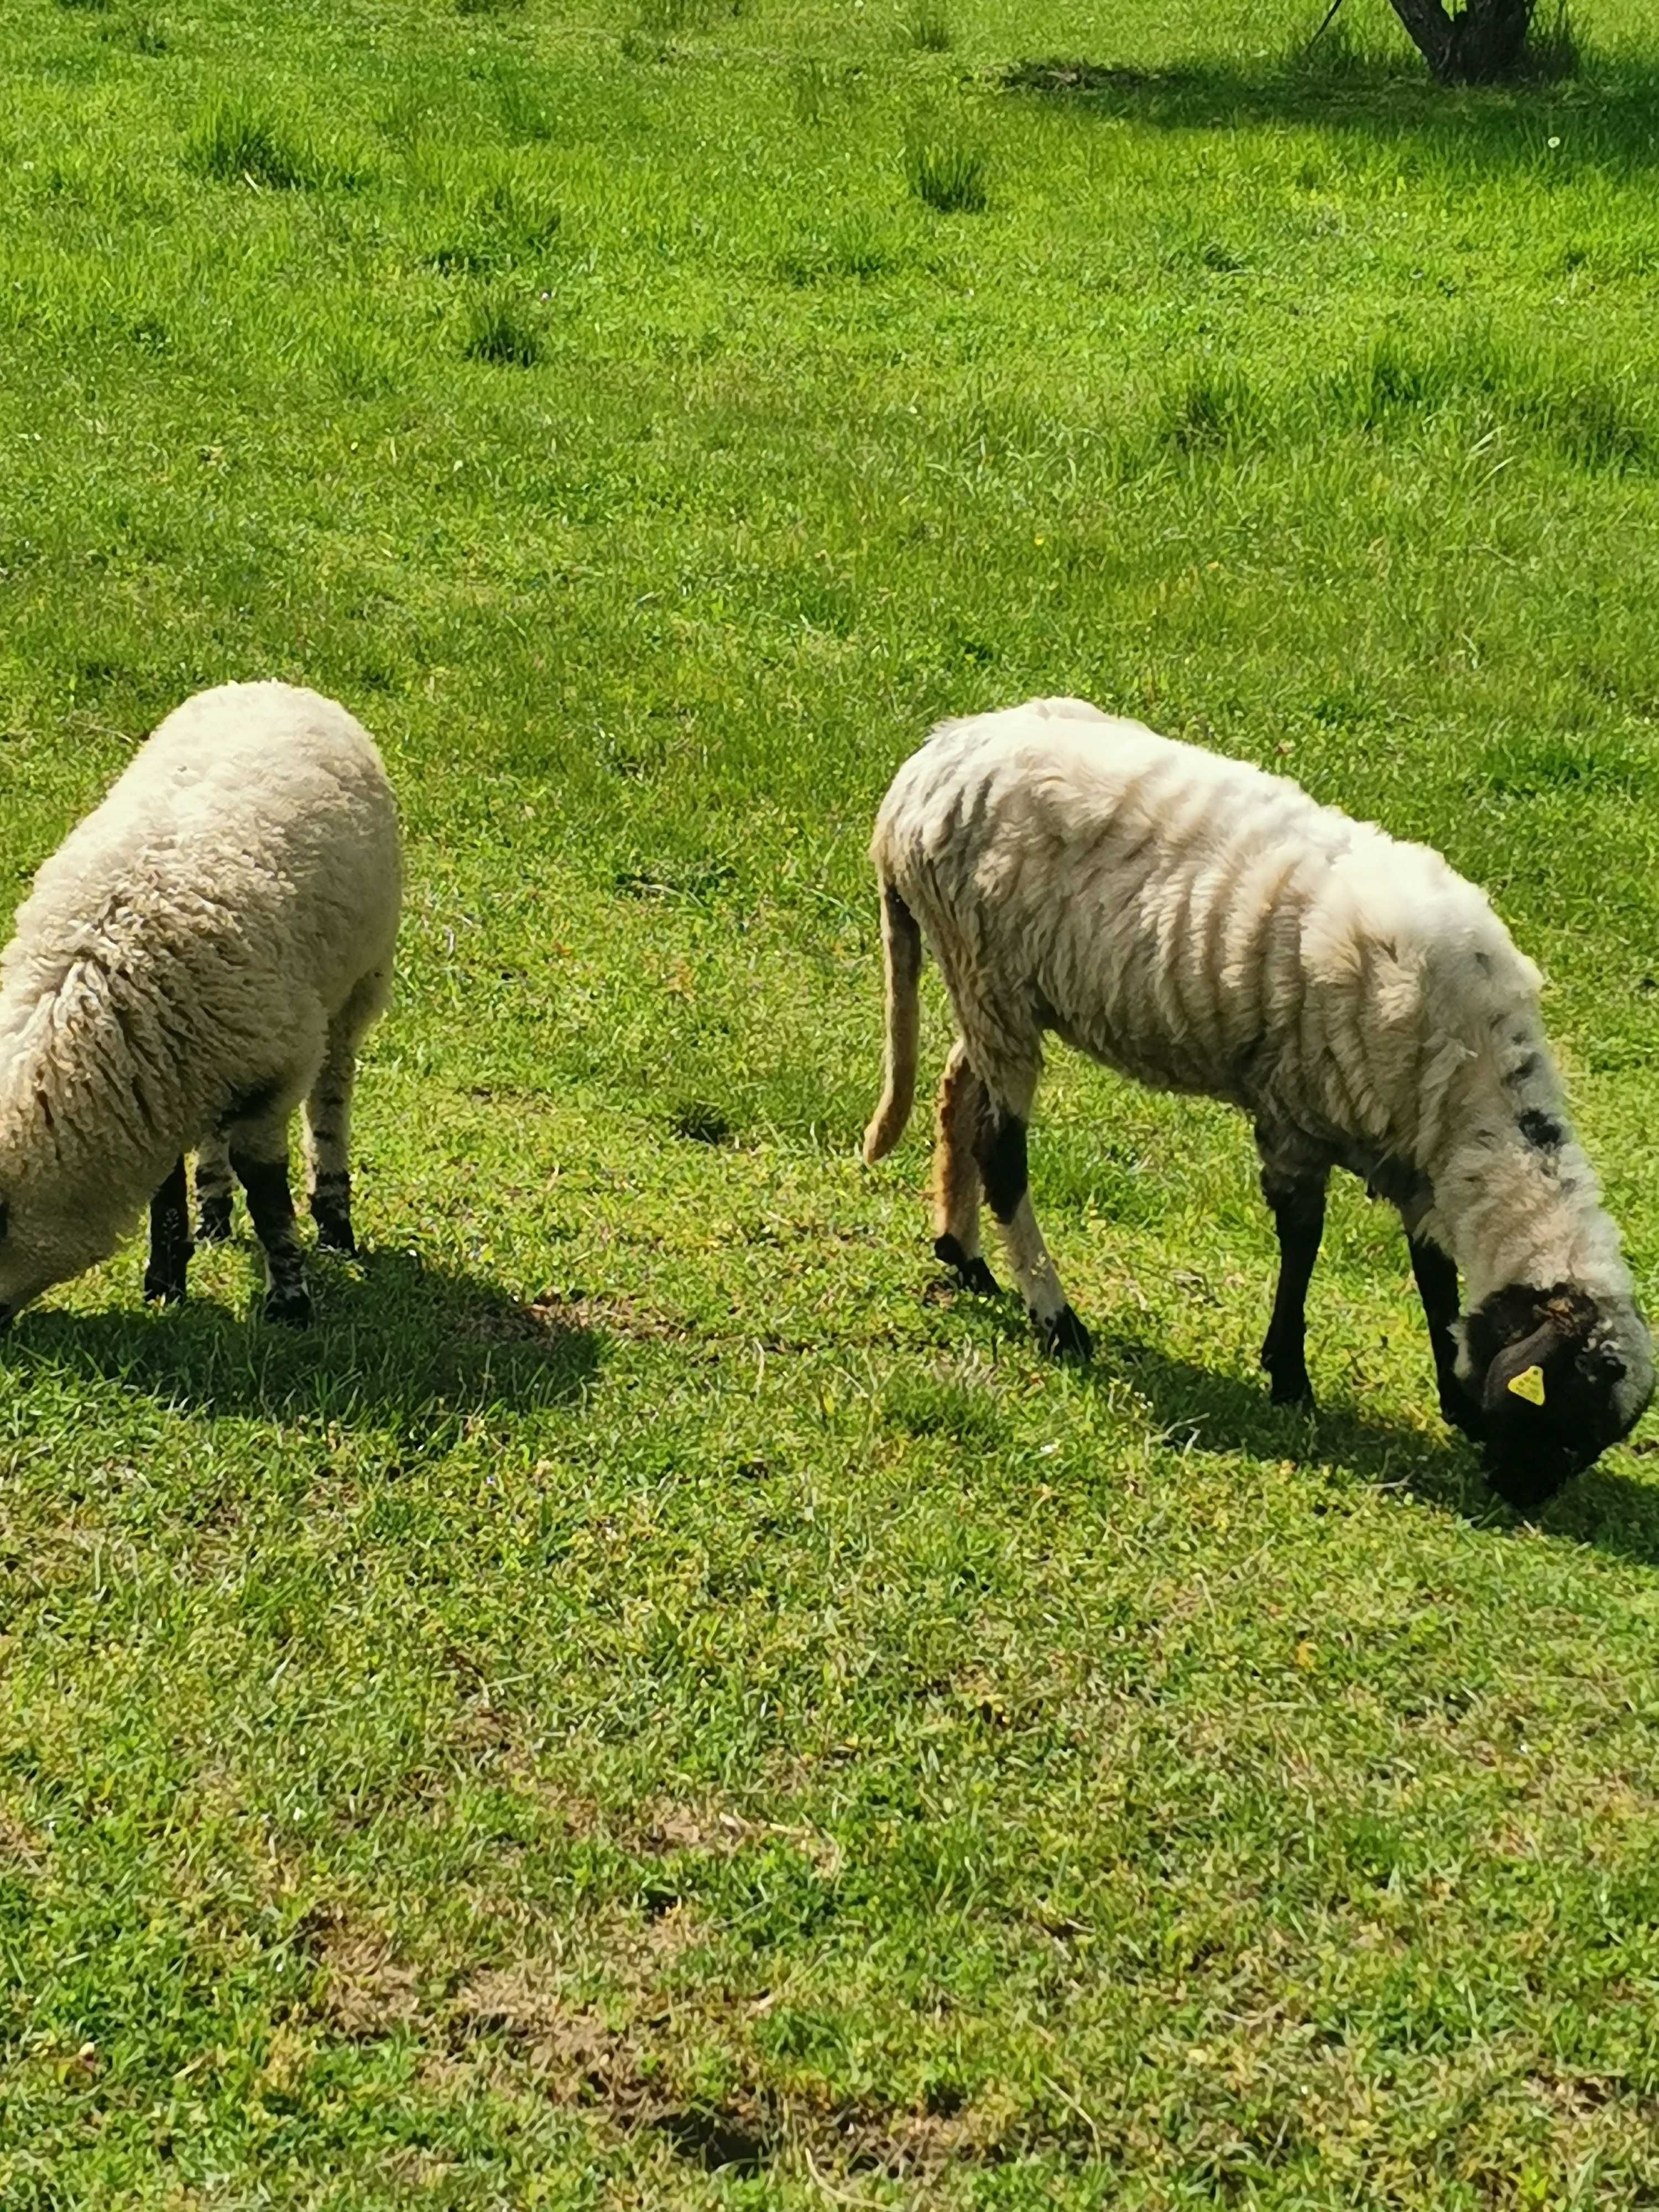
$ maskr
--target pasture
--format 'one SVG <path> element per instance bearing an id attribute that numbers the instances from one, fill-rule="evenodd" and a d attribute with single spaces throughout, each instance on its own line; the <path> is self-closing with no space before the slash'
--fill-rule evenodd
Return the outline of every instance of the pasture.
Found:
<path id="1" fill-rule="evenodd" d="M 1650 1300 L 1659 1289 L 1659 58 L 1638 0 L 1585 0 L 1578 75 L 1514 94 L 1435 94 L 1379 0 L 1354 0 L 1306 59 L 1318 7 L 928 0 L 7 0 L 0 80 L 0 879 L 5 906 L 165 710 L 204 684 L 278 673 L 342 698 L 378 737 L 404 803 L 410 872 L 399 986 L 359 1091 L 359 1262 L 319 1261 L 310 1334 L 263 1326 L 251 1242 L 198 1255 L 185 1310 L 146 1311 L 135 1249 L 23 1316 L 0 1358 L 0 2207 L 907 2206 L 1637 2207 L 1659 2193 L 1659 1437 L 1653 1421 L 1528 1527 L 1489 1501 L 1470 1450 L 1443 1432 L 1397 1223 L 1340 1188 L 1309 1310 L 1316 1414 L 1273 1410 L 1255 1366 L 1275 1256 L 1243 1123 L 1054 1055 L 1032 1139 L 1034 1198 L 1098 1356 L 1080 1371 L 1044 1363 L 1016 1310 L 947 1292 L 927 1243 L 926 1113 L 880 1170 L 854 1158 L 880 1071 L 879 951 L 864 845 L 887 777 L 939 714 L 1072 690 L 1265 764 L 1449 854 L 1540 959 L 1575 1110 Z M 929 974 L 925 1077 L 950 1034 Z"/>

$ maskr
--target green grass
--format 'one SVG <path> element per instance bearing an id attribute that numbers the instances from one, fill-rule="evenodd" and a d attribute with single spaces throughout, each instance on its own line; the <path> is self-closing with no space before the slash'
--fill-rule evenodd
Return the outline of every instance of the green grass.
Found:
<path id="1" fill-rule="evenodd" d="M 474 305 L 464 351 L 470 360 L 520 368 L 534 368 L 541 358 L 541 343 L 532 325 L 509 299 L 487 295 Z"/>
<path id="2" fill-rule="evenodd" d="M 1315 1291 L 1316 1418 L 1273 1412 L 1254 1367 L 1273 1259 L 1240 1123 L 1054 1055 L 1033 1146 L 1036 1203 L 1099 1356 L 1084 1374 L 1045 1366 L 1012 1312 L 941 1292 L 924 1233 L 925 1121 L 879 1172 L 854 1160 L 878 1072 L 878 950 L 863 847 L 890 770 L 938 714 L 1070 690 L 1294 774 L 1480 878 L 1540 963 L 1577 1112 L 1650 1293 L 1659 1261 L 1654 1039 L 1659 968 L 1659 110 L 1648 11 L 1613 0 L 1577 15 L 1577 74 L 1509 95 L 1436 94 L 1377 1 L 1300 60 L 1317 9 L 866 5 L 161 0 L 149 12 L 11 0 L 0 68 L 0 868 L 11 896 L 166 708 L 203 684 L 279 672 L 343 696 L 380 737 L 405 804 L 411 878 L 400 986 L 361 1091 L 362 1263 L 319 1265 L 319 1327 L 300 1340 L 261 1327 L 246 1244 L 198 1257 L 185 1311 L 144 1312 L 131 1251 L 23 1318 L 0 1369 L 0 2205 L 63 2206 L 1640 2206 L 1659 2191 L 1659 1495 L 1639 1437 L 1523 1528 L 1440 1429 L 1398 1232 L 1344 1191 Z M 929 146 L 973 155 L 986 204 L 943 212 L 915 166 Z M 928 1067 L 948 1036 L 929 982 Z"/>
<path id="3" fill-rule="evenodd" d="M 929 208 L 940 214 L 983 212 L 988 204 L 985 155 L 979 147 L 950 137 L 942 139 L 932 134 L 916 137 L 907 148 L 906 167 L 912 191 Z"/>
<path id="4" fill-rule="evenodd" d="M 922 4 L 914 9 L 905 23 L 905 35 L 915 47 L 926 52 L 939 54 L 949 52 L 955 40 L 950 19 L 944 10 L 935 6 Z"/>

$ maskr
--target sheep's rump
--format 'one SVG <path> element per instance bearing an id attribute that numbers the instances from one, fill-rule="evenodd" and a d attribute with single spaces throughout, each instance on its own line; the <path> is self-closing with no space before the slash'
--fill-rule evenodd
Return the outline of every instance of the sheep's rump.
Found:
<path id="1" fill-rule="evenodd" d="M 1069 700 L 1056 699 L 943 725 L 898 772 L 878 814 L 872 857 L 916 916 L 945 974 L 971 1060 L 1005 1098 L 1027 1095 L 1045 1029 L 1149 1085 L 1220 1096 L 1256 1113 L 1283 1111 L 1311 1136 L 1389 1146 L 1413 1134 L 1425 1059 L 1448 1042 L 1459 1057 L 1479 1052 L 1492 1015 L 1535 998 L 1537 980 L 1483 898 L 1435 854 L 1317 804 L 1293 783 Z"/>

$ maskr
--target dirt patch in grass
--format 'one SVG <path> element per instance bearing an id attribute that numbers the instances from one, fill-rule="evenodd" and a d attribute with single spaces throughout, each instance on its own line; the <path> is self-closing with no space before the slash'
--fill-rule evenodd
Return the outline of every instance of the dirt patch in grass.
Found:
<path id="1" fill-rule="evenodd" d="M 929 2097 L 924 2108 L 895 2109 L 873 2098 L 844 2101 L 765 2079 L 761 2063 L 732 2033 L 732 1991 L 710 1992 L 711 2012 L 694 1994 L 671 1995 L 665 1980 L 669 1965 L 709 1936 L 708 1923 L 694 1906 L 674 1899 L 659 1914 L 606 1916 L 586 1931 L 617 1994 L 602 2005 L 578 1989 L 566 1951 L 547 1960 L 529 1953 L 460 1972 L 443 1997 L 370 1919 L 342 1905 L 319 1904 L 303 1917 L 294 1941 L 317 1966 L 317 1984 L 306 2011 L 321 2027 L 352 2043 L 410 2034 L 420 2046 L 416 2075 L 428 2091 L 448 2101 L 489 2090 L 539 2099 L 592 2120 L 616 2138 L 660 2137 L 690 2166 L 755 2177 L 778 2160 L 822 2177 L 878 2175 L 925 2186 L 957 2162 L 1000 2158 L 1001 2124 L 949 2087 Z M 650 1808 L 644 1826 L 665 1850 L 732 1850 L 773 1830 L 763 1824 L 663 1802 Z M 711 2037 L 725 2051 L 727 2087 L 717 2100 L 702 2089 Z M 773 1999 L 767 1991 L 739 2009 L 746 2021 L 763 2017 Z"/>
<path id="2" fill-rule="evenodd" d="M 381 1930 L 339 1905 L 318 1905 L 304 1916 L 296 1932 L 295 1943 L 318 1962 L 319 1979 L 311 2006 L 317 2017 L 337 2033 L 356 2041 L 375 2040 L 415 2022 L 421 2014 L 419 1978 L 413 1968 L 398 1959 L 390 1941 Z"/>
<path id="3" fill-rule="evenodd" d="M 516 2044 L 535 2046 L 556 2040 L 568 2020 L 568 2009 L 558 1991 L 530 1964 L 521 1961 L 482 1970 L 464 1984 L 453 2001 L 452 2025 L 459 2028 L 464 2038 L 475 2033 L 500 2033 Z"/>
<path id="4" fill-rule="evenodd" d="M 5 1807 L 0 1805 L 0 1865 L 38 1870 L 44 1862 L 42 1838 Z"/>
<path id="5" fill-rule="evenodd" d="M 729 1810 L 702 1809 L 664 1801 L 656 1801 L 643 1808 L 636 1848 L 648 1854 L 665 1854 L 682 1850 L 730 1856 L 760 1831 L 757 1825 Z"/>
<path id="6" fill-rule="evenodd" d="M 459 2061 L 475 2076 L 480 2067 L 492 2079 L 527 2077 L 549 2100 L 570 2110 L 592 2112 L 618 2135 L 659 2132 L 688 2160 L 710 2168 L 757 2173 L 776 2148 L 778 2130 L 765 2098 L 746 2094 L 717 2106 L 686 2095 L 680 2087 L 679 2053 L 665 2014 L 617 2019 L 592 2006 L 572 2005 L 554 1980 L 531 1961 L 516 1961 L 480 1971 L 460 1989 L 447 2015 L 448 2049 L 434 2085 L 449 2082 Z M 660 1931 L 690 1917 L 678 1911 L 623 1939 L 641 1953 L 679 1946 L 684 1930 Z"/>
<path id="7" fill-rule="evenodd" d="M 661 1912 L 591 1923 L 585 1949 L 599 1956 L 617 1994 L 599 2004 L 564 1948 L 552 1960 L 527 1952 L 470 1972 L 428 2024 L 422 2078 L 447 2097 L 479 2086 L 536 2094 L 621 2136 L 660 2136 L 686 2162 L 710 2170 L 757 2175 L 776 2160 L 823 2174 L 877 2174 L 926 2183 L 957 2160 L 999 2156 L 999 2123 L 947 2086 L 916 2108 L 895 2109 L 873 2098 L 840 2101 L 799 2082 L 773 2081 L 734 2022 L 762 2020 L 775 2002 L 769 1991 L 739 2004 L 723 1984 L 701 1997 L 693 1985 L 673 1990 L 671 1965 L 710 1936 L 708 1920 L 693 1905 L 674 1899 Z M 644 1824 L 666 1850 L 734 1850 L 768 1827 L 665 1802 L 651 1808 Z M 725 2087 L 716 2100 L 705 2091 L 710 2045 L 722 2050 Z M 368 1973 L 372 1997 L 386 1962 L 353 1949 L 354 1970 Z"/>
<path id="8" fill-rule="evenodd" d="M 651 1312 L 622 1295 L 593 1296 L 580 1288 L 566 1291 L 548 1290 L 528 1302 L 502 1301 L 465 1316 L 456 1325 L 457 1334 L 472 1342 L 489 1344 L 540 1344 L 550 1346 L 588 1330 L 636 1340 L 688 1340 L 690 1332 L 668 1317 Z"/>
<path id="9" fill-rule="evenodd" d="M 461 1990 L 451 2017 L 451 2051 L 432 2077 L 435 2086 L 453 2081 L 457 2065 L 481 2039 L 504 2047 L 508 2066 L 530 2075 L 547 2099 L 568 2109 L 592 2113 L 618 2135 L 659 2134 L 687 2161 L 711 2170 L 756 2175 L 775 2158 L 797 2158 L 812 2172 L 862 2172 L 920 2181 L 935 2178 L 950 2162 L 995 2153 L 973 2114 L 965 2111 L 895 2112 L 872 2102 L 822 2106 L 752 2080 L 741 2081 L 716 2103 L 688 2094 L 681 2051 L 662 2016 L 619 2023 L 591 2007 L 570 2010 L 533 1970 L 517 1965 L 484 1971 Z"/>
<path id="10" fill-rule="evenodd" d="M 833 1879 L 841 1870 L 844 1856 L 836 1839 L 805 1824 L 754 1820 L 726 1807 L 686 1805 L 658 1799 L 642 1808 L 639 1824 L 626 1841 L 626 1847 L 642 1856 L 668 1856 L 681 1851 L 718 1856 L 732 1856 L 748 1845 L 775 1841 L 793 1845 L 825 1879 Z"/>
<path id="11" fill-rule="evenodd" d="M 1154 74 L 1134 67 L 1096 64 L 1085 59 L 1054 57 L 1021 60 L 1008 64 L 998 73 L 995 81 L 1000 89 L 1013 92 L 1066 95 L 1140 91 L 1159 81 Z"/>

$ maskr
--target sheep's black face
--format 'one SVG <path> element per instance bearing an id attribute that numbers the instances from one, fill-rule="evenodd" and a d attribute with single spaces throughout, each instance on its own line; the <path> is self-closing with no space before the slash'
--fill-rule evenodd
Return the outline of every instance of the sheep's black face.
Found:
<path id="1" fill-rule="evenodd" d="M 1631 1430 L 1651 1396 L 1654 1376 L 1647 1334 L 1633 1308 L 1622 1302 L 1610 1308 L 1570 1285 L 1546 1290 L 1513 1285 L 1489 1297 L 1463 1324 L 1467 1389 L 1481 1407 L 1487 1480 L 1498 1494 L 1518 1510 L 1533 1511 Z"/>

